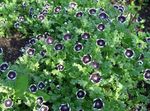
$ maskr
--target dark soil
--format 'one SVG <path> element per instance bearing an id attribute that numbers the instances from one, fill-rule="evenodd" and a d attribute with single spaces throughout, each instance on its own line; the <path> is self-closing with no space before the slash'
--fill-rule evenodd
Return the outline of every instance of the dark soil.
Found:
<path id="1" fill-rule="evenodd" d="M 147 2 L 144 2 L 144 4 L 143 4 L 142 9 L 139 12 L 141 18 L 145 19 L 145 23 L 144 23 L 145 28 L 144 28 L 144 32 L 150 32 L 150 0 L 147 0 Z M 146 0 L 145 0 L 146 1 Z"/>
<path id="2" fill-rule="evenodd" d="M 4 61 L 13 63 L 14 62 L 15 62 L 18 57 L 22 55 L 22 52 L 20 51 L 21 47 L 24 47 L 26 42 L 28 39 L 29 38 L 23 38 L 19 37 L 19 35 L 16 36 L 8 38 L 0 38 L 0 47 L 3 48 L 4 55 L 3 58 Z"/>

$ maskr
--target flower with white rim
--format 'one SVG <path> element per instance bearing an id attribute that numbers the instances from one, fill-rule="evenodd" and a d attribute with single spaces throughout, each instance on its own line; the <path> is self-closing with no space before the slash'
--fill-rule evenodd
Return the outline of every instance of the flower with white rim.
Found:
<path id="1" fill-rule="evenodd" d="M 98 24 L 97 27 L 98 31 L 104 31 L 105 27 L 106 26 L 102 23 Z"/>
<path id="2" fill-rule="evenodd" d="M 37 93 L 36 92 L 38 89 L 36 85 L 37 84 L 31 84 L 29 88 L 29 91 L 33 93 Z"/>
<path id="3" fill-rule="evenodd" d="M 43 96 L 41 96 L 37 97 L 37 101 L 36 99 L 38 105 L 42 105 L 44 100 Z"/>
<path id="4" fill-rule="evenodd" d="M 104 104 L 101 98 L 95 98 L 93 101 L 93 108 L 96 109 L 101 110 L 104 106 Z"/>
<path id="5" fill-rule="evenodd" d="M 9 66 L 7 62 L 3 62 L 0 66 L 0 71 L 5 72 L 9 67 Z"/>
<path id="6" fill-rule="evenodd" d="M 101 74 L 100 76 L 100 72 L 95 72 L 91 74 L 89 78 L 92 83 L 99 83 L 102 79 Z"/>
<path id="7" fill-rule="evenodd" d="M 84 55 L 81 59 L 81 61 L 82 61 L 84 65 L 86 65 L 90 63 L 92 59 L 92 56 L 89 54 Z"/>
<path id="8" fill-rule="evenodd" d="M 61 12 L 62 7 L 60 6 L 58 6 L 54 8 L 54 13 L 58 13 Z"/>
<path id="9" fill-rule="evenodd" d="M 83 45 L 80 43 L 76 43 L 74 47 L 74 51 L 79 52 L 83 49 Z"/>
<path id="10" fill-rule="evenodd" d="M 10 99 L 6 99 L 4 102 L 5 107 L 8 108 L 12 108 L 13 104 L 13 101 L 9 98 Z"/>
<path id="11" fill-rule="evenodd" d="M 71 111 L 71 109 L 68 103 L 66 104 L 61 104 L 59 108 L 59 111 Z"/>
<path id="12" fill-rule="evenodd" d="M 125 57 L 128 58 L 133 58 L 134 56 L 134 51 L 132 49 L 128 48 L 124 51 L 124 52 Z"/>
<path id="13" fill-rule="evenodd" d="M 33 48 L 28 48 L 26 52 L 29 56 L 33 56 L 35 52 L 35 49 Z"/>
<path id="14" fill-rule="evenodd" d="M 69 5 L 69 7 L 74 9 L 77 8 L 77 3 L 75 2 L 70 2 Z"/>
<path id="15" fill-rule="evenodd" d="M 45 105 L 42 105 L 39 110 L 40 111 L 49 111 L 49 107 Z"/>
<path id="16" fill-rule="evenodd" d="M 150 80 L 150 69 L 146 69 L 144 72 L 144 76 L 143 74 L 145 80 Z"/>
<path id="17" fill-rule="evenodd" d="M 78 99 L 84 99 L 86 94 L 86 91 L 82 90 L 84 89 L 79 89 L 76 93 L 77 100 Z"/>
<path id="18" fill-rule="evenodd" d="M 102 48 L 105 46 L 106 46 L 106 44 L 105 40 L 101 38 L 102 39 L 97 39 L 96 41 L 96 45 Z"/>
<path id="19" fill-rule="evenodd" d="M 15 80 L 17 75 L 16 71 L 12 70 L 10 70 L 7 74 L 7 78 L 10 80 Z"/>

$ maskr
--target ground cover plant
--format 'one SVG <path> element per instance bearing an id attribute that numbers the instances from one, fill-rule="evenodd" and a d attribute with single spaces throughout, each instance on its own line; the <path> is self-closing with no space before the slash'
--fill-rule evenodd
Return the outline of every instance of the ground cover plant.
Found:
<path id="1" fill-rule="evenodd" d="M 14 0 L 10 1 L 4 0 L 1 4 L 0 10 L 2 13 L 0 19 L 1 20 L 0 35 L 3 37 L 9 38 L 12 33 L 19 33 L 22 39 L 26 39 L 26 43 L 19 44 L 20 48 L 20 56 L 14 63 L 2 60 L 5 49 L 0 47 L 0 111 L 100 111 L 149 111 L 150 95 L 150 53 L 149 49 L 150 45 L 150 34 L 137 30 L 143 28 L 142 24 L 144 21 L 139 16 L 134 9 L 140 7 L 137 7 L 133 4 L 127 6 L 123 3 L 119 3 L 111 4 L 111 2 L 106 0 L 96 1 L 98 0 L 81 0 L 71 1 L 69 0 L 37 1 L 32 0 L 28 1 L 20 1 Z M 12 44 L 17 47 L 17 41 Z"/>

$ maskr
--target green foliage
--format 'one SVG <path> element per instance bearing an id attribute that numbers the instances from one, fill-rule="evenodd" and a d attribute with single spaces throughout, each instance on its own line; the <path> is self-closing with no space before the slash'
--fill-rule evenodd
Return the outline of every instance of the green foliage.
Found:
<path id="1" fill-rule="evenodd" d="M 149 60 L 150 62 L 149 43 L 143 40 L 150 35 L 143 32 L 138 32 L 138 36 L 135 28 L 140 24 L 136 22 L 131 22 L 131 15 L 134 14 L 133 6 L 124 6 L 126 11 L 122 14 L 126 16 L 126 22 L 121 24 L 118 20 L 120 12 L 114 8 L 112 4 L 107 0 L 100 1 L 96 2 L 92 0 L 76 0 L 78 6 L 75 10 L 68 8 L 69 0 L 56 0 L 54 1 L 48 0 L 50 7 L 46 16 L 42 22 L 28 14 L 31 7 L 34 9 L 34 15 L 38 15 L 45 3 L 45 1 L 33 1 L 35 0 L 25 1 L 26 5 L 27 5 L 25 9 L 21 6 L 23 0 L 20 1 L 12 0 L 13 1 L 3 0 L 4 5 L 0 9 L 3 15 L 0 19 L 5 22 L 0 25 L 0 36 L 8 35 L 12 32 L 18 32 L 22 33 L 24 37 L 31 37 L 36 38 L 40 34 L 44 35 L 47 31 L 54 40 L 54 44 L 50 45 L 42 40 L 37 40 L 36 44 L 25 47 L 23 56 L 18 59 L 14 64 L 9 64 L 10 66 L 9 70 L 14 70 L 17 72 L 17 76 L 15 80 L 8 80 L 7 76 L 8 70 L 0 74 L 0 96 L 1 104 L 8 97 L 13 99 L 14 103 L 12 110 L 20 111 L 18 105 L 22 104 L 16 101 L 20 99 L 32 109 L 36 110 L 39 107 L 36 102 L 37 97 L 43 96 L 45 102 L 50 102 L 49 108 L 53 111 L 58 111 L 60 105 L 68 103 L 72 111 L 76 111 L 82 108 L 86 111 L 97 111 L 92 107 L 94 98 L 100 98 L 103 100 L 104 106 L 101 110 L 108 111 L 128 111 L 138 106 L 142 106 L 141 110 L 145 111 L 150 97 L 150 92 L 149 88 L 140 88 L 136 85 L 141 81 L 143 81 L 149 85 L 149 80 L 145 80 L 143 76 L 144 70 L 150 67 Z M 91 64 L 87 65 L 83 64 L 81 59 L 85 54 L 89 54 L 92 56 L 92 60 L 96 61 L 100 64 L 100 68 L 97 69 L 93 68 Z M 32 83 L 37 85 L 39 81 L 44 81 L 46 85 L 44 90 L 40 90 L 40 89 L 33 93 L 29 91 L 29 87 Z M 90 75 L 95 72 L 99 72 L 102 79 L 99 83 L 92 83 L 89 79 Z M 98 10 L 100 7 L 104 8 L 106 13 L 109 15 L 109 20 L 106 20 L 98 18 Z M 82 100 L 76 98 L 76 92 L 80 89 L 84 89 L 86 92 L 85 98 Z M 129 58 L 125 57 L 124 52 L 127 48 L 131 48 L 135 53 L 133 58 Z M 83 43 L 83 49 L 79 52 L 74 51 L 74 45 L 78 42 Z M 97 39 L 104 39 L 106 42 L 106 47 L 100 48 L 96 43 Z M 20 15 L 24 16 L 25 21 L 19 23 L 19 28 L 13 28 Z M 54 51 L 55 43 L 61 43 L 64 45 L 64 49 L 60 51 Z M 89 40 L 81 40 L 80 35 L 85 32 L 89 32 L 90 36 Z M 88 15 L 88 9 L 93 7 L 97 9 L 97 13 L 94 15 Z M 106 27 L 104 31 L 97 31 L 97 25 L 102 22 Z M 67 33 L 71 33 L 72 37 L 71 40 L 65 41 L 62 36 Z M 54 8 L 59 5 L 63 6 L 61 12 L 57 14 L 54 13 Z M 29 56 L 26 51 L 30 48 L 34 48 L 36 53 L 32 56 Z M 79 18 L 75 17 L 76 12 L 83 11 L 84 13 L 83 17 Z M 143 64 L 141 66 L 138 62 L 141 54 L 144 54 Z M 61 63 L 64 67 L 63 71 L 56 70 L 56 66 Z M 42 57 L 39 52 L 44 49 L 46 52 L 46 56 Z M 61 85 L 59 90 L 56 85 Z M 67 14 L 65 9 L 69 9 Z M 5 107 L 1 108 L 5 110 Z"/>

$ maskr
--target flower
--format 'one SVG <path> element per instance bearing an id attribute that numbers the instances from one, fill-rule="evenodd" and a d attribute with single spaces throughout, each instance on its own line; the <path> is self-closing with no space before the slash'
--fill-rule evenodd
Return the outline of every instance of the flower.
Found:
<path id="1" fill-rule="evenodd" d="M 46 55 L 46 50 L 42 50 L 41 52 L 40 50 L 40 55 L 43 57 L 47 56 Z"/>
<path id="2" fill-rule="evenodd" d="M 70 104 L 61 104 L 59 108 L 60 111 L 71 111 L 71 109 L 69 105 Z"/>
<path id="3" fill-rule="evenodd" d="M 97 39 L 96 44 L 100 47 L 104 47 L 106 44 L 104 39 Z"/>
<path id="4" fill-rule="evenodd" d="M 108 16 L 105 12 L 101 12 L 99 15 L 99 18 L 103 19 L 107 19 L 108 17 Z"/>
<path id="5" fill-rule="evenodd" d="M 89 78 L 90 79 L 92 83 L 99 83 L 100 82 L 102 78 L 101 79 L 100 73 L 96 72 L 95 72 L 91 74 Z"/>
<path id="6" fill-rule="evenodd" d="M 104 104 L 101 98 L 97 98 L 93 100 L 93 108 L 96 109 L 100 110 L 101 109 L 104 107 Z"/>
<path id="7" fill-rule="evenodd" d="M 43 21 L 45 17 L 44 16 L 43 14 L 39 14 L 38 17 L 39 20 L 42 21 Z"/>
<path id="8" fill-rule="evenodd" d="M 10 80 L 15 80 L 17 75 L 16 71 L 10 70 L 7 74 L 7 78 Z"/>
<path id="9" fill-rule="evenodd" d="M 81 37 L 82 39 L 86 40 L 90 38 L 90 34 L 86 32 L 82 34 Z"/>
<path id="10" fill-rule="evenodd" d="M 124 23 L 126 21 L 126 17 L 122 15 L 121 14 L 118 18 L 118 20 L 120 23 Z"/>
<path id="11" fill-rule="evenodd" d="M 96 69 L 97 69 L 101 66 L 100 65 L 98 62 L 94 61 L 92 61 L 91 64 L 92 67 Z"/>
<path id="12" fill-rule="evenodd" d="M 3 62 L 0 66 L 0 71 L 5 72 L 9 67 L 9 66 L 7 62 Z"/>
<path id="13" fill-rule="evenodd" d="M 77 7 L 77 3 L 75 2 L 70 2 L 69 5 L 69 7 L 75 9 Z"/>
<path id="14" fill-rule="evenodd" d="M 64 45 L 60 43 L 57 43 L 56 45 L 55 43 L 54 50 L 60 50 L 64 49 Z"/>
<path id="15" fill-rule="evenodd" d="M 84 55 L 82 58 L 83 65 L 84 63 L 85 65 L 90 63 L 92 58 L 91 55 L 87 54 L 88 55 Z"/>
<path id="16" fill-rule="evenodd" d="M 35 49 L 31 48 L 28 48 L 27 51 L 26 51 L 29 56 L 31 56 L 35 54 Z"/>
<path id="17" fill-rule="evenodd" d="M 144 72 L 144 79 L 146 80 L 150 80 L 150 69 L 146 69 Z"/>
<path id="18" fill-rule="evenodd" d="M 20 25 L 19 22 L 15 22 L 14 24 L 14 28 L 18 29 Z"/>
<path id="19" fill-rule="evenodd" d="M 42 105 L 42 104 L 44 100 L 45 99 L 41 96 L 37 97 L 37 104 Z"/>
<path id="20" fill-rule="evenodd" d="M 40 111 L 49 111 L 49 107 L 45 105 L 42 105 L 39 110 Z"/>
<path id="21" fill-rule="evenodd" d="M 88 13 L 91 15 L 96 14 L 96 9 L 94 8 L 92 8 L 88 10 Z"/>
<path id="22" fill-rule="evenodd" d="M 29 88 L 29 91 L 33 93 L 35 93 L 37 90 L 37 86 L 35 84 L 31 84 Z"/>
<path id="23" fill-rule="evenodd" d="M 83 45 L 81 43 L 77 43 L 76 45 L 75 43 L 74 50 L 74 51 L 79 52 L 83 49 Z"/>
<path id="24" fill-rule="evenodd" d="M 36 39 L 35 38 L 31 38 L 29 41 L 30 44 L 32 45 L 36 44 Z"/>
<path id="25" fill-rule="evenodd" d="M 64 39 L 65 41 L 70 40 L 72 35 L 70 33 L 66 33 L 64 36 Z"/>
<path id="26" fill-rule="evenodd" d="M 83 12 L 81 11 L 76 13 L 76 17 L 82 17 L 83 16 Z"/>
<path id="27" fill-rule="evenodd" d="M 99 25 L 98 23 L 97 29 L 100 31 L 104 31 L 105 27 L 105 25 L 101 23 Z"/>
<path id="28" fill-rule="evenodd" d="M 84 90 L 80 89 L 76 92 L 77 99 L 84 99 L 84 98 L 86 94 L 86 92 Z"/>
<path id="29" fill-rule="evenodd" d="M 64 70 L 64 65 L 60 64 L 57 65 L 57 70 L 62 71 Z"/>
<path id="30" fill-rule="evenodd" d="M 46 86 L 44 82 L 42 81 L 40 81 L 37 86 L 39 88 L 37 89 L 42 89 L 42 91 L 45 87 Z"/>
<path id="31" fill-rule="evenodd" d="M 129 48 L 127 48 L 124 52 L 125 57 L 128 58 L 133 58 L 134 54 L 134 51 Z"/>
<path id="32" fill-rule="evenodd" d="M 59 13 L 61 10 L 61 6 L 57 6 L 56 8 L 55 6 L 54 13 Z"/>
<path id="33" fill-rule="evenodd" d="M 50 36 L 46 38 L 45 42 L 50 45 L 52 45 L 54 41 L 52 37 Z"/>
<path id="34" fill-rule="evenodd" d="M 11 108 L 13 105 L 13 101 L 10 99 L 6 99 L 4 102 L 5 107 L 7 108 Z"/>

